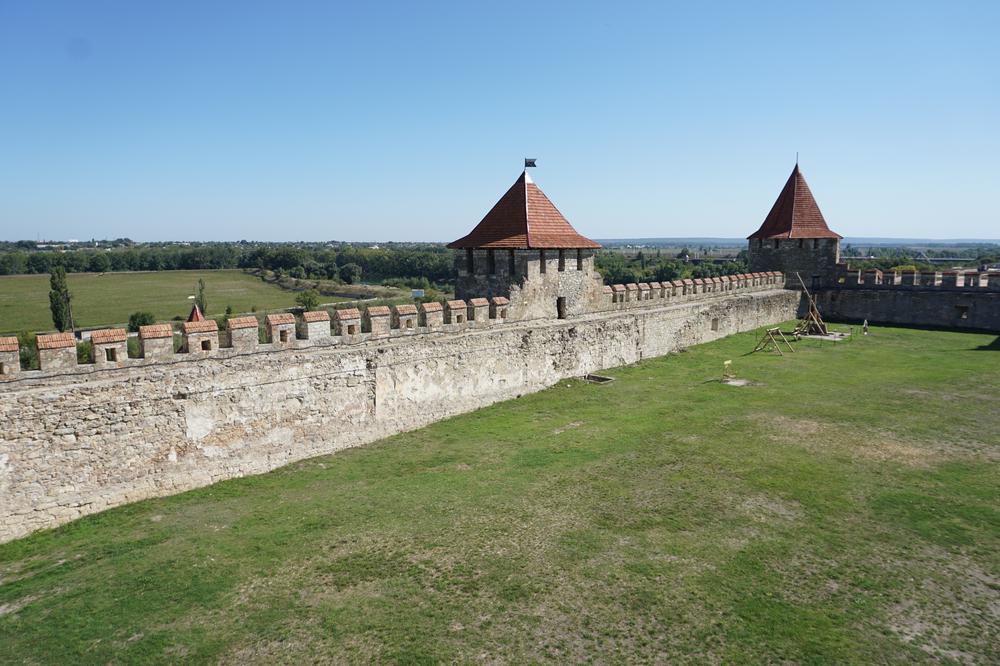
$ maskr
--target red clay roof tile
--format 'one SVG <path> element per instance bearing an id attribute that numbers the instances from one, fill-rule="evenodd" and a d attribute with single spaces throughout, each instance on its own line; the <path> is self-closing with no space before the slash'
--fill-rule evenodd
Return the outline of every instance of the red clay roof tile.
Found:
<path id="1" fill-rule="evenodd" d="M 430 312 L 439 312 L 443 310 L 443 305 L 439 302 L 433 301 L 431 302 L 421 303 L 421 306 L 420 306 L 425 313 Z"/>
<path id="2" fill-rule="evenodd" d="M 330 320 L 330 313 L 326 310 L 321 310 L 319 311 L 307 311 L 303 313 L 303 320 L 308 323 L 321 322 Z"/>
<path id="3" fill-rule="evenodd" d="M 403 304 L 395 306 L 396 312 L 399 315 L 417 315 L 417 310 L 416 305 L 412 304 Z"/>
<path id="4" fill-rule="evenodd" d="M 346 308 L 344 309 L 336 310 L 335 315 L 336 319 L 340 321 L 355 319 L 360 319 L 361 315 L 359 310 L 355 308 Z"/>
<path id="5" fill-rule="evenodd" d="M 185 322 L 183 326 L 185 333 L 213 333 L 218 331 L 218 326 L 216 321 L 211 319 L 207 319 L 200 321 L 193 321 Z"/>
<path id="6" fill-rule="evenodd" d="M 479 297 L 477 298 L 473 298 L 468 301 L 468 305 L 475 307 L 484 307 L 489 305 L 489 300 L 485 298 Z"/>
<path id="7" fill-rule="evenodd" d="M 227 328 L 230 330 L 246 329 L 253 328 L 258 328 L 259 324 L 258 319 L 254 316 L 245 316 L 230 318 L 227 322 Z"/>
<path id="8" fill-rule="evenodd" d="M 464 300 L 456 299 L 447 301 L 446 304 L 449 309 L 462 309 L 467 308 L 467 304 Z"/>
<path id="9" fill-rule="evenodd" d="M 266 323 L 272 326 L 283 325 L 294 325 L 296 322 L 294 315 L 290 313 L 276 313 L 266 315 Z"/>
<path id="10" fill-rule="evenodd" d="M 493 305 L 502 306 L 509 305 L 510 302 L 508 298 L 501 296 L 494 296 L 491 300 Z"/>
<path id="11" fill-rule="evenodd" d="M 369 317 L 376 316 L 389 316 L 391 312 L 388 306 L 372 306 L 367 308 L 367 313 Z"/>
<path id="12" fill-rule="evenodd" d="M 44 350 L 66 348 L 75 347 L 76 341 L 72 332 L 63 332 L 61 333 L 37 335 L 36 340 L 37 349 Z"/>
<path id="13" fill-rule="evenodd" d="M 139 337 L 142 339 L 155 339 L 172 337 L 173 333 L 173 327 L 169 324 L 155 324 L 151 325 L 140 326 L 139 331 Z"/>
<path id="14" fill-rule="evenodd" d="M 749 239 L 802 238 L 843 238 L 830 230 L 805 180 L 796 164 L 784 187 L 761 226 Z"/>
<path id="15" fill-rule="evenodd" d="M 127 330 L 119 328 L 117 329 L 101 329 L 92 331 L 90 340 L 94 344 L 107 344 L 127 342 Z"/>
<path id="16" fill-rule="evenodd" d="M 599 248 L 600 245 L 580 235 L 531 179 L 526 170 L 470 233 L 448 245 L 449 248 L 514 248 L 518 249 L 573 248 Z"/>
<path id="17" fill-rule="evenodd" d="M 19 342 L 17 337 L 0 337 L 0 352 L 15 352 L 19 351 Z"/>

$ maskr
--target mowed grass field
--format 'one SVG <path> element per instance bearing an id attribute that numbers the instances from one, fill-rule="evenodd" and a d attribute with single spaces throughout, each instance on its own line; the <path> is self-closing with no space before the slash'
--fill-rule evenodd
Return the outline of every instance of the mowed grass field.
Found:
<path id="1" fill-rule="evenodd" d="M 130 314 L 136 311 L 150 311 L 160 320 L 168 320 L 176 316 L 188 316 L 192 302 L 187 296 L 195 294 L 198 278 L 205 279 L 210 316 L 223 313 L 228 304 L 237 312 L 249 312 L 254 305 L 259 310 L 281 309 L 294 305 L 295 293 L 284 290 L 237 270 L 178 271 L 69 274 L 68 279 L 69 288 L 73 298 L 73 313 L 77 326 L 88 327 L 127 323 Z M 49 279 L 47 275 L 0 276 L 0 332 L 45 331 L 53 328 L 48 297 Z"/>
<path id="2" fill-rule="evenodd" d="M 996 336 L 879 328 L 849 343 L 800 342 L 795 354 L 744 356 L 756 340 L 748 333 L 609 372 L 616 382 L 595 386 L 575 381 L 361 448 L 165 499 L 138 502 L 0 547 L 0 663 L 55 663 L 585 662 L 734 663 L 997 663 L 1000 659 L 1000 349 Z M 727 358 L 752 386 L 734 388 L 717 382 Z"/>

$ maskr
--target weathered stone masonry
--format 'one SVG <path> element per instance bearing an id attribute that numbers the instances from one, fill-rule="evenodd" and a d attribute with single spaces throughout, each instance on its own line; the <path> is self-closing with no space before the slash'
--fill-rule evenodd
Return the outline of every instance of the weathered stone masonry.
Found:
<path id="1" fill-rule="evenodd" d="M 174 493 L 220 480 L 269 471 L 289 462 L 358 445 L 543 388 L 563 379 L 668 353 L 679 348 L 795 317 L 800 293 L 780 288 L 781 277 L 733 279 L 731 289 L 715 283 L 699 292 L 659 288 L 655 300 L 615 303 L 608 292 L 602 311 L 573 318 L 506 323 L 494 318 L 489 324 L 410 329 L 381 338 L 360 334 L 258 346 L 252 353 L 224 347 L 208 353 L 174 355 L 172 360 L 111 367 L 80 366 L 74 374 L 23 373 L 0 383 L 0 540 L 6 540 L 127 502 Z"/>

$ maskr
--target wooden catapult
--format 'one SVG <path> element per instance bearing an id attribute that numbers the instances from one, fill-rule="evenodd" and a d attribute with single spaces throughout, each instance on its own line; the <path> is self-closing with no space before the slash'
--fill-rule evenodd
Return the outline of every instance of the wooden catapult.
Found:
<path id="1" fill-rule="evenodd" d="M 825 336 L 829 335 L 829 331 L 821 316 L 814 297 L 807 288 L 800 274 L 796 271 L 796 276 L 807 299 L 808 303 L 807 314 L 797 324 L 793 332 L 796 339 L 805 335 L 812 335 Z"/>
<path id="2" fill-rule="evenodd" d="M 781 342 L 785 345 L 789 351 L 794 353 L 796 351 L 785 336 L 778 327 L 765 329 L 758 341 L 756 346 L 750 353 L 755 353 L 759 351 L 771 351 L 775 352 L 779 355 L 784 355 L 781 349 Z"/>

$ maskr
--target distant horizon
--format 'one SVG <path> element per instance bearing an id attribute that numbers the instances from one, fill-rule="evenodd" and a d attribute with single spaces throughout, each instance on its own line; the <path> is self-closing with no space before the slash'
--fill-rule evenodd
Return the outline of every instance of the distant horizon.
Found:
<path id="1" fill-rule="evenodd" d="M 1000 230 L 996 191 L 1000 178 L 1000 39 L 1000 3 L 977 0 L 949 5 L 935 2 L 803 4 L 790 11 L 781 3 L 666 3 L 637 0 L 615 5 L 555 2 L 532 5 L 529 20 L 508 6 L 485 3 L 333 3 L 305 0 L 292 6 L 261 3 L 85 3 L 57 0 L 0 5 L 0 87 L 5 94 L 0 110 L 0 235 L 56 238 L 127 237 L 194 240 L 312 238 L 457 239 L 468 232 L 520 175 L 524 158 L 538 158 L 535 181 L 578 231 L 589 238 L 681 236 L 745 237 L 759 227 L 797 161 L 830 228 L 843 236 L 892 238 L 989 237 Z"/>
<path id="2" fill-rule="evenodd" d="M 386 239 L 375 240 L 319 239 L 312 240 L 307 239 L 269 240 L 248 238 L 201 240 L 179 238 L 175 239 L 151 240 L 124 236 L 113 238 L 68 239 L 41 239 L 13 238 L 0 241 L 8 243 L 27 242 L 39 244 L 66 244 L 107 243 L 126 238 L 135 243 L 269 243 L 342 243 L 375 245 L 389 243 L 412 244 L 448 244 L 452 240 L 408 240 Z M 1000 238 L 943 238 L 889 237 L 876 236 L 872 237 L 844 237 L 840 245 L 855 244 L 898 244 L 902 245 L 924 243 L 948 245 L 977 244 L 1000 244 Z M 747 239 L 743 237 L 665 236 L 656 237 L 592 238 L 600 244 L 615 243 L 660 243 L 676 241 L 686 243 L 746 243 Z"/>

